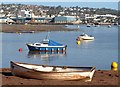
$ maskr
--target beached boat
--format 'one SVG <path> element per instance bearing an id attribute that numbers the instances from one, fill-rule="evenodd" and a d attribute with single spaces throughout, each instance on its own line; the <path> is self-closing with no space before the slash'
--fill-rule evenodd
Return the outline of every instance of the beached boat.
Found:
<path id="1" fill-rule="evenodd" d="M 78 36 L 76 40 L 93 40 L 95 38 L 93 36 L 85 34 L 81 34 L 83 35 Z"/>
<path id="2" fill-rule="evenodd" d="M 67 47 L 67 45 L 65 45 L 61 44 L 49 39 L 44 39 L 42 42 L 38 43 L 30 43 L 26 44 L 28 47 L 30 51 L 36 51 L 49 52 L 65 52 Z"/>
<path id="3" fill-rule="evenodd" d="M 59 66 L 53 66 L 43 65 L 31 64 L 25 63 L 15 62 L 11 61 L 10 64 L 11 62 L 11 70 L 12 74 L 17 76 L 26 78 L 39 79 L 43 79 L 58 80 L 78 80 L 91 81 L 95 71 L 95 67 L 75 67 Z"/>

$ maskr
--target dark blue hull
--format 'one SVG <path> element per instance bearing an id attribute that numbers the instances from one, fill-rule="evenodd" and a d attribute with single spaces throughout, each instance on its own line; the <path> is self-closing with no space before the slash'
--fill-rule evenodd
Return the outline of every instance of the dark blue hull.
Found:
<path id="1" fill-rule="evenodd" d="M 27 44 L 29 51 L 36 51 L 49 52 L 65 52 L 66 51 L 66 47 L 68 46 L 60 47 L 39 47 L 31 46 Z"/>

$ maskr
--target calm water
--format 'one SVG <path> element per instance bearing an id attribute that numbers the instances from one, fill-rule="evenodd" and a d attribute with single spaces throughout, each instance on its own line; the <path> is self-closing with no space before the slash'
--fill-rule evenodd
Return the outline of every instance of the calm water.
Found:
<path id="1" fill-rule="evenodd" d="M 59 65 L 81 66 L 96 66 L 97 69 L 110 69 L 111 62 L 116 61 L 118 61 L 118 30 L 117 26 L 113 26 L 110 28 L 106 27 L 108 26 L 91 27 L 87 27 L 84 25 L 80 25 L 79 30 L 80 28 L 80 31 L 64 32 L 50 32 L 50 39 L 60 43 L 65 44 L 67 45 L 67 49 L 66 53 L 61 54 L 39 53 L 33 53 L 29 52 L 28 47 L 27 49 L 26 43 L 30 43 L 39 42 L 44 39 L 47 34 L 47 32 L 37 33 L 24 33 L 20 35 L 16 33 L 1 33 L 2 35 L 2 67 L 9 67 L 10 65 L 10 63 L 9 63 L 11 60 L 14 61 L 30 63 L 37 64 Z M 76 43 L 76 39 L 78 35 L 83 34 L 81 33 L 86 33 L 95 37 L 95 40 L 93 41 L 82 41 L 80 45 L 77 45 Z M 69 25 L 68 27 L 72 28 L 76 28 L 78 26 L 76 25 Z M 24 50 L 21 52 L 19 52 L 18 49 L 21 48 Z"/>

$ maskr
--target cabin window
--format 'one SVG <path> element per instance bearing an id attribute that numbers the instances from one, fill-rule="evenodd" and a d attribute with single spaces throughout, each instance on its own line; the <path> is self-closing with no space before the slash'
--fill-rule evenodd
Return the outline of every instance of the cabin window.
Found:
<path id="1" fill-rule="evenodd" d="M 35 44 L 38 45 L 42 45 L 40 44 Z"/>
<path id="2" fill-rule="evenodd" d="M 43 44 L 48 44 L 47 40 L 46 42 L 43 42 Z"/>
<path id="3" fill-rule="evenodd" d="M 45 43 L 43 44 L 47 44 L 49 43 Z"/>

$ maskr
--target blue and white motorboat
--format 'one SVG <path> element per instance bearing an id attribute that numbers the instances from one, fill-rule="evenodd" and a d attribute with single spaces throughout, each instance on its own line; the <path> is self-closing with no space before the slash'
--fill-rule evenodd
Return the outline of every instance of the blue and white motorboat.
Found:
<path id="1" fill-rule="evenodd" d="M 45 38 L 47 39 L 43 39 L 43 41 L 39 43 L 29 43 L 31 44 L 28 43 L 27 45 L 29 50 L 32 51 L 36 51 L 49 52 L 65 52 L 67 47 L 67 45 L 64 45 L 56 42 L 52 40 Z"/>

